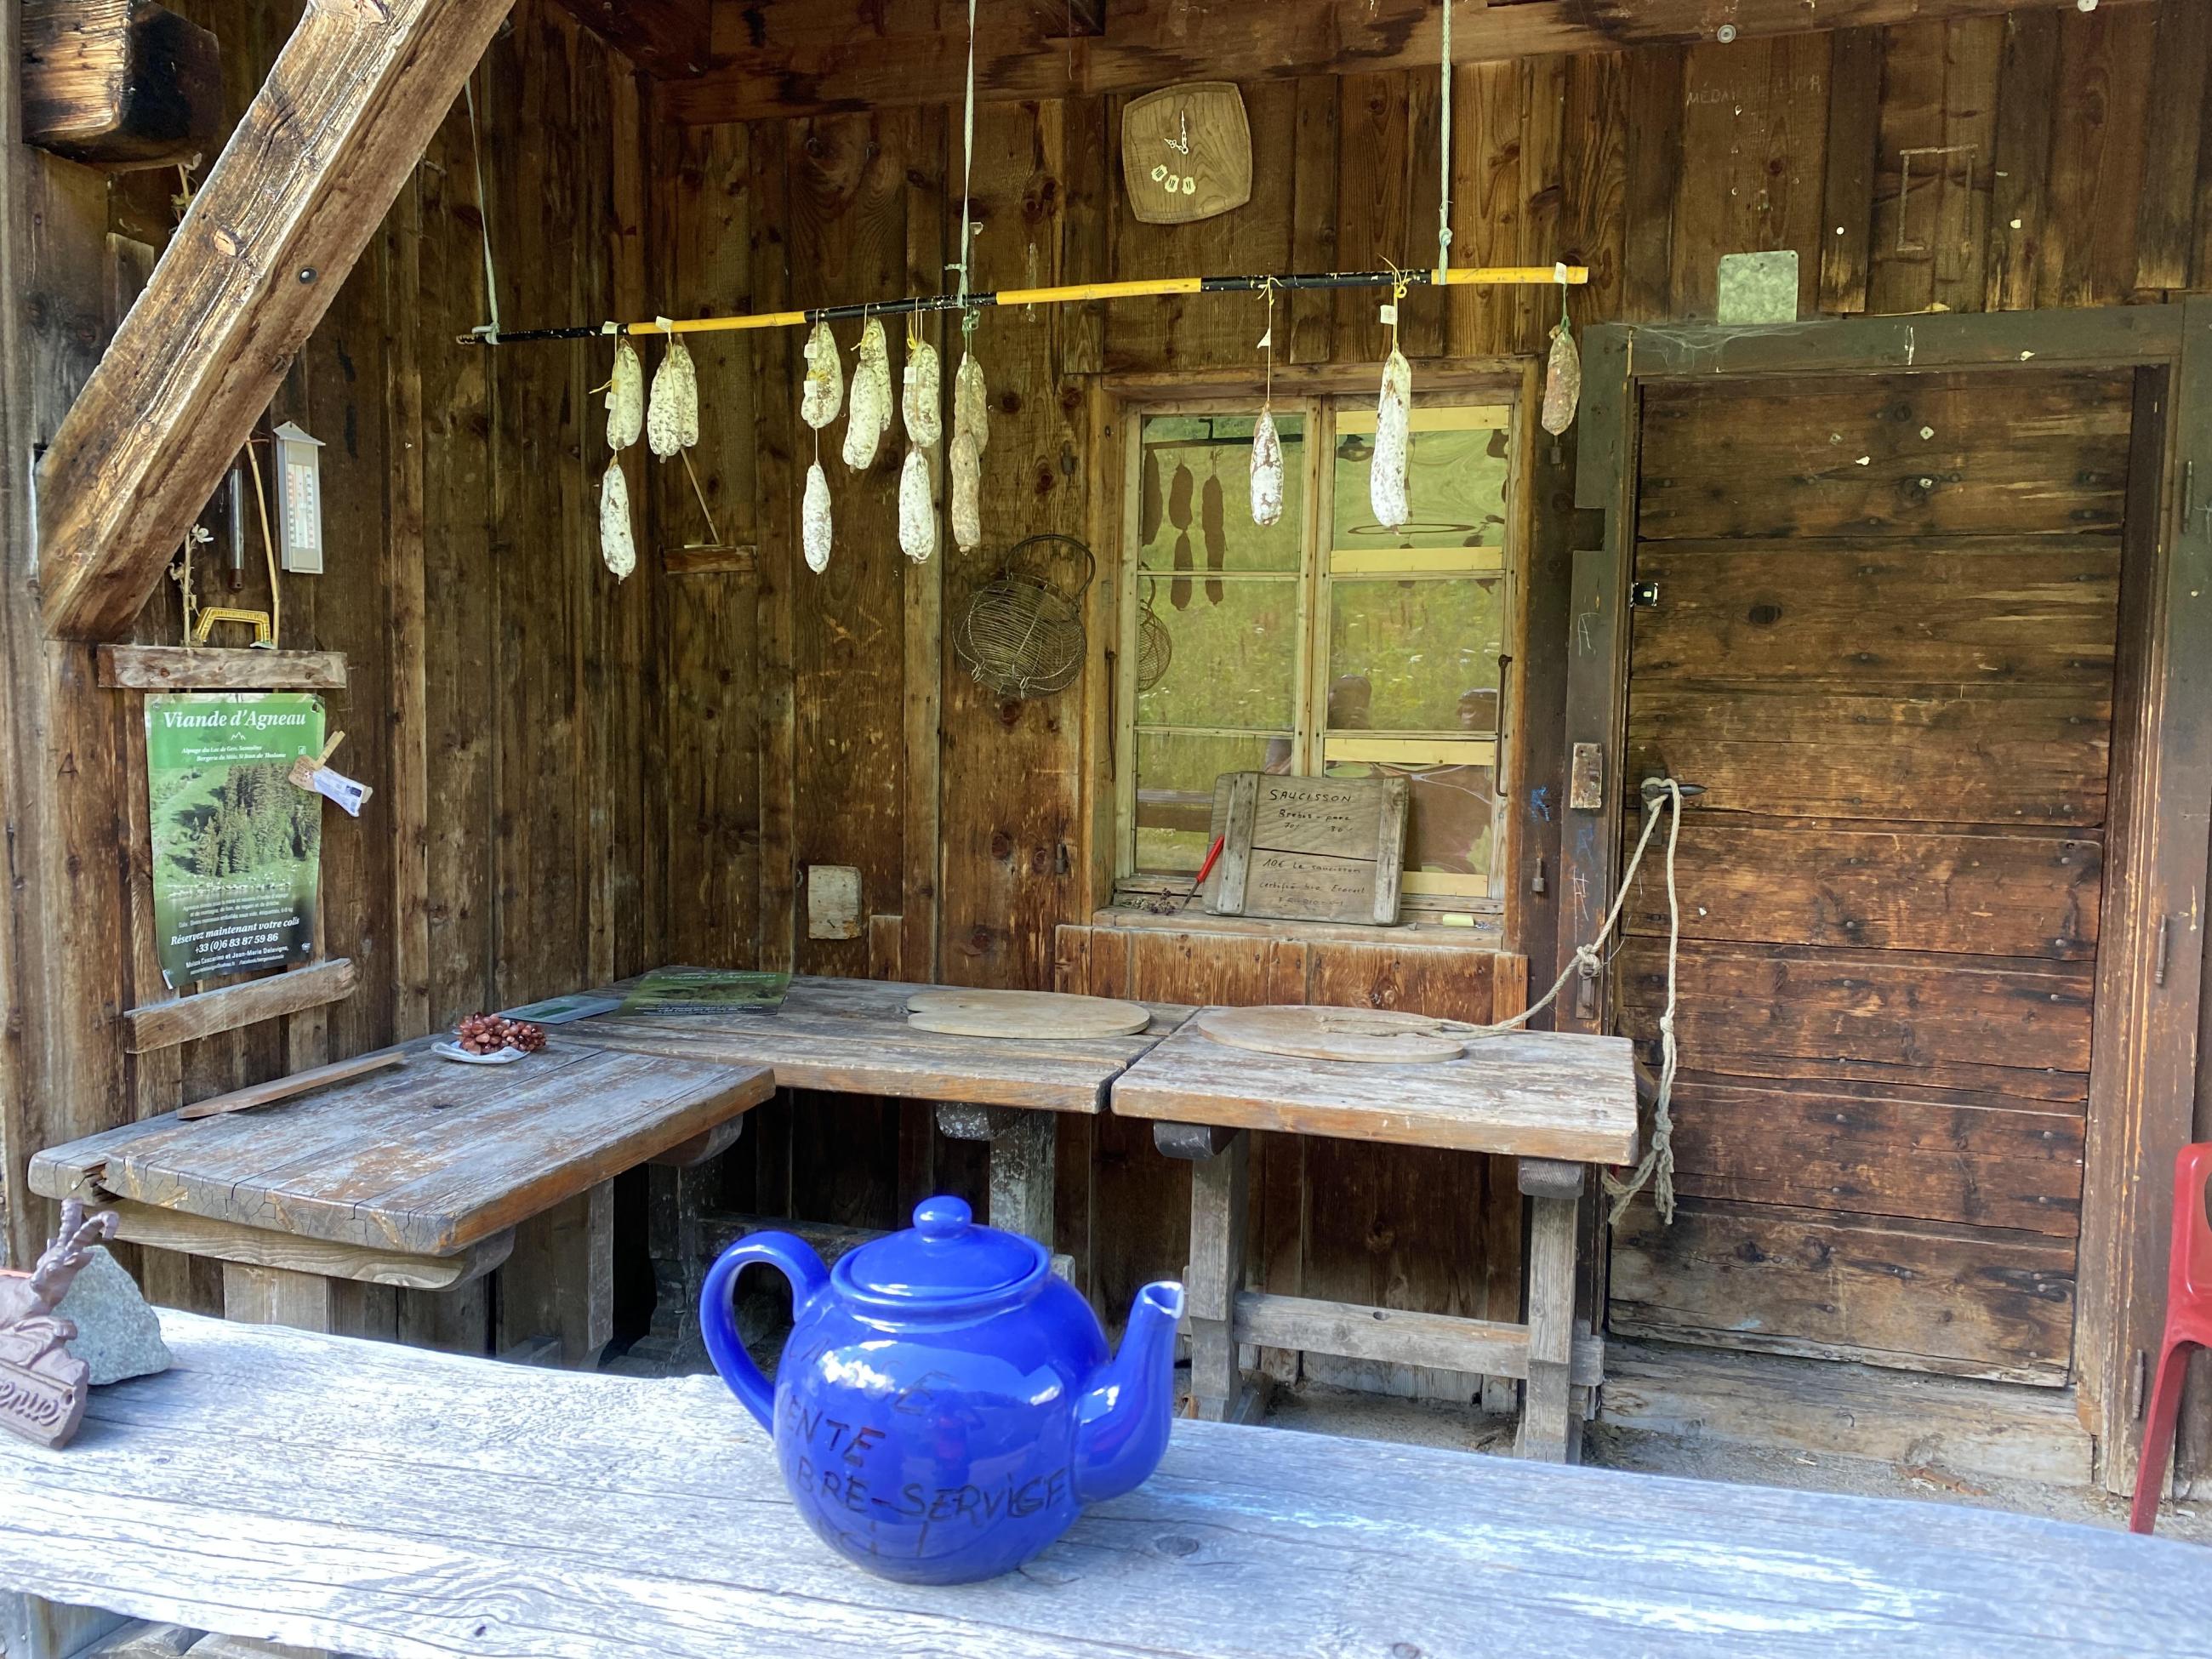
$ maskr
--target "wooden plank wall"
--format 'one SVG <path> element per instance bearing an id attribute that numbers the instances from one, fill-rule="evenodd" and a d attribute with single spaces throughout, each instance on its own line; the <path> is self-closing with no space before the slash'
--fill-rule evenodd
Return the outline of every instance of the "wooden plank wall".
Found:
<path id="1" fill-rule="evenodd" d="M 890 543 L 888 472 L 854 482 L 830 458 L 842 533 L 826 580 L 799 562 L 795 508 L 811 440 L 793 417 L 793 337 L 702 346 L 702 477 L 725 542 L 757 549 L 754 566 L 663 578 L 658 556 L 704 534 L 680 476 L 635 462 L 648 550 L 619 592 L 592 562 L 599 349 L 541 346 L 489 356 L 449 343 L 481 318 L 474 155 L 457 112 L 287 387 L 285 409 L 337 442 L 330 487 L 354 506 L 322 585 L 293 599 L 299 640 L 348 650 L 349 757 L 395 819 L 332 827 L 326 944 L 364 960 L 370 988 L 352 1004 L 143 1064 L 120 1054 L 112 1016 L 144 994 L 144 944 L 123 923 L 142 870 L 70 856 L 75 847 L 134 846 L 133 702 L 92 689 L 88 655 L 10 639 L 9 687 L 50 711 L 7 799 L 44 937 L 11 945 L 9 1114 L 9 1164 L 30 1147 L 451 1016 L 660 959 L 771 963 L 982 984 L 1051 984 L 1054 926 L 1090 916 L 1095 791 L 1107 762 L 1081 693 L 1017 705 L 984 698 L 943 649 L 943 629 L 988 569 L 952 556 L 908 568 Z M 1796 248 L 1807 313 L 2130 303 L 2212 284 L 2212 173 L 2203 135 L 2204 8 L 2164 3 L 1472 67 L 1457 74 L 1453 173 L 1461 259 L 1589 263 L 1577 321 L 1710 317 L 1720 252 Z M 526 0 L 477 79 L 505 318 L 518 324 L 888 295 L 938 285 L 957 234 L 958 112 L 937 108 L 678 127 L 597 42 Z M 1437 85 L 1417 71 L 1257 84 L 1245 89 L 1261 172 L 1248 208 L 1182 230 L 1138 226 L 1120 202 L 1118 97 L 992 105 L 979 114 L 973 181 L 979 283 L 1432 258 Z M 991 546 L 1046 528 L 1097 537 L 1115 434 L 1097 374 L 1247 366 L 1257 301 L 1200 298 L 987 317 L 975 339 L 995 394 L 983 514 Z M 34 157 L 19 317 L 43 432 L 50 430 L 163 233 L 163 194 Z M 766 1114 L 739 1181 L 757 1207 L 878 1220 L 927 1185 L 975 1191 L 974 1157 L 891 1103 L 848 1103 L 836 1112 Z M 1416 358 L 1534 351 L 1557 312 L 1548 292 L 1463 292 L 1409 300 L 1403 342 Z M 1301 296 L 1288 314 L 1291 360 L 1363 362 L 1381 349 L 1370 297 Z M 798 920 L 808 865 L 858 866 L 872 922 L 859 941 L 809 940 Z M 238 91 L 289 21 L 280 0 L 192 0 L 185 9 L 223 28 Z M 1555 606 L 1572 537 L 1540 520 L 1531 609 Z M 1540 847 L 1558 781 L 1532 775 L 1523 810 Z M 1379 1210 L 1372 1226 L 1406 1237 L 1442 1222 Z M 1070 1141 L 1062 1190 L 1088 1183 L 1090 1149 Z"/>
<path id="2" fill-rule="evenodd" d="M 330 698 L 330 723 L 348 735 L 335 763 L 377 790 L 359 822 L 325 813 L 321 946 L 361 964 L 361 989 L 330 1007 L 137 1057 L 123 1054 L 118 1012 L 166 994 L 155 968 L 148 879 L 143 696 L 96 687 L 91 649 L 9 635 L 14 785 L 6 802 L 18 884 L 15 933 L 44 935 L 8 958 L 9 1006 L 38 1011 L 6 1054 L 7 1244 L 21 1256 L 49 1225 L 44 1205 L 21 1201 L 21 1169 L 30 1150 L 416 1033 L 466 1012 L 572 988 L 661 959 L 663 799 L 644 783 L 657 770 L 658 564 L 617 586 L 598 561 L 599 368 L 580 348 L 489 354 L 454 338 L 484 319 L 483 217 L 468 122 L 457 106 L 284 384 L 272 410 L 322 437 L 327 574 L 286 580 L 283 644 L 344 653 L 349 684 Z M 604 315 L 641 303 L 644 261 L 640 83 L 629 65 L 556 9 L 525 0 L 475 78 L 503 319 Z M 34 444 L 52 431 L 151 266 L 173 220 L 174 172 L 109 175 L 25 150 L 10 158 L 28 188 L 17 307 Z M 297 15 L 283 0 L 179 0 L 179 9 L 220 35 L 229 108 L 243 109 Z M 148 1251 L 147 1279 L 164 1300 L 207 1306 L 216 1286 Z M 137 624 L 140 641 L 176 640 L 179 600 L 166 583 Z M 9 611 L 27 615 L 27 550 L 10 538 Z M 373 1330 L 402 1317 L 388 1291 L 356 1314 Z M 237 602 L 265 604 L 257 543 Z"/>
<path id="3" fill-rule="evenodd" d="M 1577 322 L 1711 319 L 1720 253 L 1796 249 L 1803 314 L 2145 302 L 2212 283 L 2212 167 L 2203 167 L 2203 9 L 2168 2 L 1467 67 L 1455 77 L 1455 260 L 1590 265 L 1593 283 L 1570 297 Z M 704 460 L 727 539 L 758 545 L 757 573 L 673 579 L 665 652 L 672 954 L 991 985 L 1052 985 L 1054 924 L 1088 922 L 1109 744 L 1081 729 L 1084 687 L 1037 703 L 981 697 L 941 640 L 988 567 L 987 554 L 904 568 L 891 538 L 885 463 L 858 481 L 830 454 L 838 546 L 827 577 L 811 577 L 797 556 L 796 507 L 812 439 L 794 420 L 796 339 L 760 336 L 708 374 Z M 1251 203 L 1231 216 L 1181 228 L 1139 225 L 1123 204 L 1118 155 L 1121 96 L 982 105 L 972 174 L 977 285 L 1433 260 L 1438 88 L 1434 73 L 1396 72 L 1254 83 L 1243 88 L 1258 166 Z M 958 240 L 959 111 L 939 106 L 715 125 L 708 90 L 695 85 L 651 122 L 654 307 L 690 313 L 934 290 Z M 1246 368 L 1262 323 L 1256 298 L 1194 297 L 983 315 L 975 339 L 994 396 L 982 507 L 987 550 L 1047 529 L 1103 539 L 1115 521 L 1113 410 L 1098 375 Z M 972 1152 L 934 1138 L 916 1110 L 854 1103 L 767 1114 L 732 1201 L 882 1225 L 927 1184 L 973 1192 Z M 1062 1215 L 1074 1218 L 1094 1191 L 1133 1254 L 1101 1285 L 1175 1266 L 1177 1171 L 1149 1168 L 1150 1146 L 1063 1137 Z M 1558 312 L 1549 291 L 1461 291 L 1408 298 L 1402 343 L 1415 359 L 1535 352 Z M 1431 1282 L 1407 1241 L 1450 1241 L 1472 1195 L 1457 1179 L 1363 1198 L 1346 1257 Z M 1294 362 L 1370 362 L 1384 349 L 1370 295 L 1297 295 L 1279 338 Z M 1572 437 L 1540 467 L 1528 600 L 1535 617 L 1563 616 Z M 857 865 L 874 924 L 863 941 L 805 939 L 804 868 L 815 861 Z M 1555 841 L 1559 780 L 1538 763 L 1521 803 L 1532 858 Z M 2022 776 L 2082 761 L 2081 744 L 2021 733 Z M 1525 896 L 1519 948 L 1546 935 L 1556 893 Z M 896 7 L 862 9 L 854 40 L 912 24 Z M 1534 640 L 1529 708 L 1548 696 Z M 811 1115 L 828 1128 L 794 1145 L 794 1125 Z"/>

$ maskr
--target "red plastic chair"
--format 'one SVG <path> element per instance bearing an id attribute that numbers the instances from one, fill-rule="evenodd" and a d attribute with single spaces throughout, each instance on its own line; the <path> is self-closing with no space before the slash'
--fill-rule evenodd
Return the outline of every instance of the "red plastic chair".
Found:
<path id="1" fill-rule="evenodd" d="M 2160 1499 L 2169 1481 L 2169 1462 L 2190 1351 L 2197 1347 L 2212 1348 L 2212 1219 L 2208 1219 L 2207 1191 L 2212 1185 L 2212 1144 L 2185 1146 L 2178 1158 L 2166 1322 L 2130 1513 L 2130 1529 L 2141 1534 L 2152 1533 Z"/>

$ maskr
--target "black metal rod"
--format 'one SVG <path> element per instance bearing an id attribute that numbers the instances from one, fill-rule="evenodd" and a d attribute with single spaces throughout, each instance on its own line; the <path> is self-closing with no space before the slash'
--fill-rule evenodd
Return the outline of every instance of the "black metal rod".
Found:
<path id="1" fill-rule="evenodd" d="M 1258 293 L 1271 288 L 1285 290 L 1436 286 L 1431 270 L 1423 269 L 1337 272 L 1200 277 L 1197 293 Z M 790 313 L 806 324 L 933 313 L 999 307 L 1000 293 L 976 291 L 963 297 L 951 294 L 806 308 Z M 460 343 L 509 344 L 599 338 L 609 333 L 604 324 L 503 331 L 495 336 L 483 330 L 459 337 Z M 1009 290 L 1014 304 L 1032 303 L 1021 297 L 1030 290 Z"/>

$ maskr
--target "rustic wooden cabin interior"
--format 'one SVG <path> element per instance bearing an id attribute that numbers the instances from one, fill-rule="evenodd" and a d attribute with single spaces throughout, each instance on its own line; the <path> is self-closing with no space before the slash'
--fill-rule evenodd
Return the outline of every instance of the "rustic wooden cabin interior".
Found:
<path id="1" fill-rule="evenodd" d="M 1188 1279 L 1182 1411 L 1360 1437 L 2049 1514 L 2117 1528 L 2145 1482 L 2167 1533 L 2212 1544 L 2212 1374 L 2198 1361 L 2166 1452 L 2138 1467 L 2165 1361 L 2176 1155 L 2212 1138 L 2212 1003 L 2203 999 L 2212 733 L 2212 6 L 2201 0 L 27 0 L 6 12 L 0 227 L 8 925 L 0 931 L 0 1261 L 29 1269 L 72 1194 L 119 1214 L 112 1254 L 160 1309 L 647 1381 L 709 1369 L 696 1307 L 709 1263 L 769 1227 L 836 1257 L 941 1194 L 1043 1245 L 1112 1333 L 1150 1281 Z M 172 963 L 161 699 L 313 693 L 321 848 L 283 966 L 181 980 Z M 676 968 L 793 975 L 786 1011 L 642 1025 L 630 1008 L 549 1029 L 590 1060 L 486 1123 L 466 1225 L 401 1204 L 359 1238 L 279 1178 L 295 1168 L 427 1183 L 422 1090 L 520 1086 L 428 1059 L 461 1022 Z M 1197 1008 L 1395 1011 L 1530 1058 L 1552 1117 L 1501 1138 L 1379 1098 L 1362 1119 L 1343 1059 L 1215 1060 L 1243 1105 L 1200 1122 L 1164 1065 Z M 1235 837 L 1274 779 L 1378 790 L 1402 840 L 1290 917 L 1227 902 L 1267 862 Z M 1048 1003 L 975 1076 L 893 1066 L 915 986 L 1133 1000 L 1153 1023 L 1079 1082 Z M 0 1587 L 36 1597 L 0 1653 L 69 1659 L 114 1623 L 70 1625 L 0 1531 Z M 721 1031 L 866 1016 L 882 1052 L 759 1055 Z M 260 1627 L 179 1624 L 363 1653 L 430 1652 L 281 1607 Z M 405 1065 L 252 1112 L 238 1094 L 402 1046 Z M 772 1356 L 787 1314 L 767 1277 L 739 1294 L 745 1337 Z M 659 382 L 679 346 L 696 374 L 688 435 Z M 344 1090 L 387 1103 L 337 1138 L 315 1124 Z M 1395 452 L 1409 501 L 1393 526 L 1370 490 Z M 121 1590 L 76 1601 L 151 1617 L 174 1598 Z M 1261 511 L 1253 467 L 1276 444 L 1279 515 Z M 816 422 L 824 327 L 842 409 Z M 935 352 L 923 426 L 907 367 Z M 1385 362 L 1411 371 L 1395 440 Z"/>

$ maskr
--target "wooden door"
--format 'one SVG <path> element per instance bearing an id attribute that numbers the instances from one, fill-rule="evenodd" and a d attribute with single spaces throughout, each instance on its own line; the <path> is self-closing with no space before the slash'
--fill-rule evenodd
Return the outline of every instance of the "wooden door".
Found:
<path id="1" fill-rule="evenodd" d="M 2135 376 L 2131 371 L 2008 369 L 1647 383 L 1642 389 L 1626 782 L 1668 773 L 1706 792 L 1685 814 L 1676 867 L 1681 902 L 1676 1152 L 1680 1206 L 1669 1228 L 1642 1201 L 1615 1231 L 1609 1295 L 1614 1329 L 1672 1339 L 2022 1381 L 2063 1382 L 2069 1369 Z M 1619 976 L 1623 1030 L 1650 1038 L 1665 989 L 1666 906 L 1656 845 L 1629 904 Z"/>

